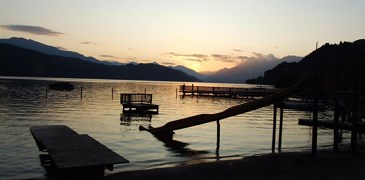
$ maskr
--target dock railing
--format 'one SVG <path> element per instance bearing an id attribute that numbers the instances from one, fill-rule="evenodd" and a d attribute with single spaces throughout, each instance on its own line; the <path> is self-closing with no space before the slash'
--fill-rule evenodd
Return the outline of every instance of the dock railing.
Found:
<path id="1" fill-rule="evenodd" d="M 146 104 L 152 104 L 152 94 L 145 94 L 141 93 L 137 94 L 127 93 L 121 93 L 120 96 L 120 103 L 123 104 L 131 104 L 135 103 Z"/>

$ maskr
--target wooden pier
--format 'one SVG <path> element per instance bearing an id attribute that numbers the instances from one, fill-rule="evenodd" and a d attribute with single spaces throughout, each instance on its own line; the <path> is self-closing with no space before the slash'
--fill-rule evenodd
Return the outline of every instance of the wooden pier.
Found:
<path id="1" fill-rule="evenodd" d="M 48 153 L 52 165 L 57 172 L 56 175 L 60 175 L 70 177 L 78 176 L 95 178 L 104 176 L 104 168 L 108 168 L 111 172 L 113 169 L 113 164 L 128 163 L 129 161 L 116 153 L 91 137 L 85 134 L 80 135 L 68 127 L 63 125 L 50 125 L 48 126 L 39 126 L 31 127 L 30 130 L 37 145 L 39 150 Z"/>
<path id="2" fill-rule="evenodd" d="M 271 89 L 263 87 L 244 88 L 232 87 L 222 87 L 204 86 L 200 86 L 188 85 L 182 84 L 184 85 L 180 85 L 179 90 L 182 94 L 182 96 L 190 95 L 193 96 L 203 96 L 224 97 L 228 97 L 233 98 L 244 97 L 248 98 L 249 97 L 264 97 L 275 93 L 279 91 L 276 89 Z"/>
<path id="3" fill-rule="evenodd" d="M 123 108 L 122 108 L 123 113 L 143 113 L 158 114 L 159 110 L 159 105 L 153 104 L 152 103 L 152 94 L 146 94 L 138 93 L 140 94 L 125 93 L 121 93 L 120 96 L 120 103 L 122 104 Z"/>

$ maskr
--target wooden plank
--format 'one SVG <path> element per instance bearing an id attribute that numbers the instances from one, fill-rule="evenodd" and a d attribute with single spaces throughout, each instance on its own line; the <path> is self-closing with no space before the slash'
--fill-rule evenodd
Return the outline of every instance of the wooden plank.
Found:
<path id="1" fill-rule="evenodd" d="M 38 147 L 40 151 L 42 151 L 46 149 L 45 144 L 44 146 L 44 141 L 48 141 L 47 142 L 53 139 L 63 138 L 66 139 L 73 136 L 77 136 L 79 134 L 70 128 L 64 125 L 49 125 L 47 126 L 39 126 L 31 127 L 30 130 L 32 135 L 35 140 Z"/>
<path id="2" fill-rule="evenodd" d="M 100 143 L 94 139 L 87 135 L 79 135 L 66 140 L 67 141 L 50 141 L 46 143 L 47 150 L 58 169 L 73 168 L 91 166 L 109 166 L 114 164 L 125 163 L 130 162 L 110 149 Z"/>

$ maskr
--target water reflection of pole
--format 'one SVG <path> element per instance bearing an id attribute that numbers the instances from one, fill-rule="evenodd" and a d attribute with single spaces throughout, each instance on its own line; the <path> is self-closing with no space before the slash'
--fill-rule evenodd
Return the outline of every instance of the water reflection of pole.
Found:
<path id="1" fill-rule="evenodd" d="M 220 122 L 221 121 L 217 120 L 217 136 L 216 151 L 216 156 L 219 157 L 219 153 L 220 143 Z"/>
<path id="2" fill-rule="evenodd" d="M 46 100 L 48 97 L 48 89 L 46 89 Z"/>
<path id="3" fill-rule="evenodd" d="M 113 101 L 114 90 L 112 87 L 112 99 Z"/>

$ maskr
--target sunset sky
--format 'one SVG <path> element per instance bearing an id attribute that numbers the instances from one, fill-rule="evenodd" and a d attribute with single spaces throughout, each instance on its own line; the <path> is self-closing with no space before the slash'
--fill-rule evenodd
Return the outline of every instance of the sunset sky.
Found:
<path id="1" fill-rule="evenodd" d="M 136 61 L 141 63 L 156 62 L 165 65 L 183 65 L 198 71 L 214 71 L 226 67 L 232 67 L 245 60 L 272 57 L 282 58 L 287 55 L 293 55 L 304 56 L 314 50 L 317 42 L 321 45 L 327 42 L 332 43 L 338 43 L 342 41 L 352 41 L 365 38 L 365 0 L 210 0 L 65 0 L 61 1 L 51 0 L 0 0 L 0 38 L 22 37 L 90 56 L 103 60 L 113 60 L 123 62 Z"/>

